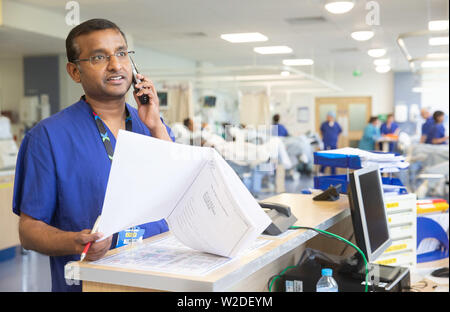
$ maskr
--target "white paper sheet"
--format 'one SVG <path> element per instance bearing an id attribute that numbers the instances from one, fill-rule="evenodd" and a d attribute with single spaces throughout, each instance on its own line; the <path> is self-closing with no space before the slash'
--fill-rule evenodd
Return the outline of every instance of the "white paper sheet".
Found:
<path id="1" fill-rule="evenodd" d="M 172 233 L 187 246 L 202 251 L 229 257 L 233 257 L 252 243 L 271 221 L 225 160 L 212 148 L 189 146 L 164 141 L 126 131 L 119 131 L 112 167 L 108 182 L 99 230 L 106 237 L 121 230 L 134 226 L 166 218 Z"/>
<path id="2" fill-rule="evenodd" d="M 103 211 L 98 231 L 107 236 L 130 227 L 165 218 L 174 207 L 188 186 L 187 181 L 191 180 L 204 162 L 203 151 L 199 151 L 200 147 L 193 146 L 191 150 L 186 151 L 183 145 L 156 139 L 126 131 L 120 130 L 117 141 L 103 206 Z"/>

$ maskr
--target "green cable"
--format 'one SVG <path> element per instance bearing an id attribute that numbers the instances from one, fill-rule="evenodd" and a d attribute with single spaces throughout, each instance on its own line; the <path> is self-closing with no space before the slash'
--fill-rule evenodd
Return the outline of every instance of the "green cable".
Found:
<path id="1" fill-rule="evenodd" d="M 275 281 L 276 280 L 282 276 L 287 270 L 291 268 L 295 268 L 297 266 L 289 266 L 287 267 L 278 275 L 273 279 L 269 286 L 269 292 L 271 292 L 271 289 Z"/>
<path id="2" fill-rule="evenodd" d="M 331 236 L 348 244 L 358 251 L 361 254 L 365 264 L 365 292 L 368 292 L 368 263 L 364 254 L 358 247 L 346 239 L 338 235 L 328 232 L 327 231 L 309 227 L 296 226 L 292 226 L 288 229 L 307 229 L 316 231 L 323 234 Z M 274 281 L 282 276 L 285 272 L 287 270 L 296 266 L 289 266 L 283 270 L 281 274 L 277 275 L 272 281 L 269 287 L 269 292 L 271 292 L 272 284 L 273 286 Z"/>

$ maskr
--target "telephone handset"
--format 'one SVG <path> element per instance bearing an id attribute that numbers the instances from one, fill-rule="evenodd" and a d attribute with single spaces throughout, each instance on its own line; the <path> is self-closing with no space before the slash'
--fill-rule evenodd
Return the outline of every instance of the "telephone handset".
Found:
<path id="1" fill-rule="evenodd" d="M 288 230 L 290 226 L 294 225 L 298 219 L 291 213 L 291 210 L 289 206 L 284 205 L 276 203 L 260 202 L 259 201 L 259 205 L 263 208 L 268 209 L 268 211 L 266 211 L 267 215 L 271 218 L 272 222 L 264 231 L 263 234 L 270 235 L 278 235 Z"/>
<path id="2" fill-rule="evenodd" d="M 130 55 L 131 64 L 132 66 L 133 80 L 133 84 L 134 92 L 137 93 L 141 90 L 140 89 L 135 87 L 135 85 L 141 82 L 141 80 L 137 78 L 137 74 L 139 73 L 135 64 Z M 146 94 L 144 94 L 138 97 L 140 101 L 141 104 L 148 104 L 149 102 L 149 96 Z"/>

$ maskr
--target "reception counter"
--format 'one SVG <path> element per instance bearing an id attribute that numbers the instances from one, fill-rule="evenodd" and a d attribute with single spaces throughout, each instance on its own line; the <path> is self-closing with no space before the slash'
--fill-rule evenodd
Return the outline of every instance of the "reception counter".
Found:
<path id="1" fill-rule="evenodd" d="M 228 291 L 268 291 L 268 279 L 272 276 L 278 274 L 287 266 L 296 264 L 306 247 L 310 247 L 309 243 L 314 242 L 314 248 L 323 249 L 330 251 L 338 246 L 343 247 L 336 240 L 316 237 L 317 233 L 310 230 L 291 230 L 277 237 L 262 235 L 259 239 L 267 240 L 262 247 L 257 248 L 235 259 L 204 275 L 193 276 L 147 270 L 137 266 L 132 269 L 102 265 L 88 262 L 72 262 L 67 264 L 65 268 L 65 276 L 69 283 L 82 282 L 83 291 Z M 343 195 L 337 202 L 321 202 L 313 201 L 311 195 L 284 193 L 264 200 L 264 202 L 278 203 L 290 206 L 292 212 L 298 219 L 295 225 L 300 226 L 312 227 L 324 230 L 334 229 L 334 233 L 342 235 L 339 229 L 339 224 L 346 224 L 340 228 L 348 231 L 349 227 L 350 213 L 347 196 Z M 129 245 L 109 251 L 105 256 L 106 257 L 119 253 L 133 252 Z M 164 233 L 144 240 L 141 244 L 151 243 L 166 236 L 171 233 Z"/>

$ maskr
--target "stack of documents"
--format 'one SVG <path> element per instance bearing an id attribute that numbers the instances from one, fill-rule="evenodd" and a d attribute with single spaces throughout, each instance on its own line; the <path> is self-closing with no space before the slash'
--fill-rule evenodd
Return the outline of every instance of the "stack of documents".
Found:
<path id="1" fill-rule="evenodd" d="M 120 130 L 118 136 L 101 215 L 98 231 L 104 234 L 104 238 L 127 228 L 163 219 L 167 221 L 171 233 L 186 246 L 201 251 L 228 257 L 233 257 L 250 246 L 271 222 L 269 218 L 227 162 L 212 148 L 186 145 L 165 141 L 126 131 Z"/>
<path id="2" fill-rule="evenodd" d="M 326 153 L 348 155 L 352 155 L 359 156 L 361 160 L 361 167 L 378 166 L 381 172 L 396 172 L 401 169 L 405 169 L 409 167 L 409 163 L 405 161 L 405 156 L 397 155 L 393 153 L 376 153 L 363 150 L 356 148 L 347 147 L 347 148 L 320 151 L 320 153 Z"/>

